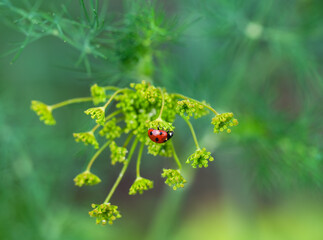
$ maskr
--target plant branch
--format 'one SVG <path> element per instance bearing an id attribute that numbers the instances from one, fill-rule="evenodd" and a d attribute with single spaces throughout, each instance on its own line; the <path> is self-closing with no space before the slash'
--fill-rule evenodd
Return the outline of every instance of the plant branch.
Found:
<path id="1" fill-rule="evenodd" d="M 49 106 L 51 110 L 65 106 L 70 104 L 84 102 L 92 101 L 92 97 L 85 97 L 83 98 L 76 98 L 67 100 L 53 105 Z"/>
<path id="2" fill-rule="evenodd" d="M 90 171 L 92 165 L 97 158 L 102 152 L 110 143 L 112 141 L 107 141 L 94 155 L 90 161 L 87 166 L 86 171 Z"/>
<path id="3" fill-rule="evenodd" d="M 120 173 L 114 184 L 109 193 L 107 197 L 104 202 L 104 203 L 108 203 L 110 200 L 113 194 L 120 182 L 123 177 L 125 172 L 126 172 L 128 166 L 134 152 L 138 141 L 138 139 L 136 138 L 133 143 L 131 148 L 127 159 L 124 164 L 123 168 L 122 168 Z"/>
<path id="4" fill-rule="evenodd" d="M 182 117 L 189 127 L 193 137 L 195 144 L 198 150 L 199 148 L 200 150 L 200 147 L 197 140 L 195 132 L 192 125 L 189 120 L 185 117 L 182 116 Z"/>

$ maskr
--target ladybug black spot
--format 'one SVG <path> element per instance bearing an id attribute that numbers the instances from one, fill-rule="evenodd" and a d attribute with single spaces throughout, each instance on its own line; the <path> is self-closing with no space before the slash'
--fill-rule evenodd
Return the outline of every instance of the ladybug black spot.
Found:
<path id="1" fill-rule="evenodd" d="M 161 131 L 159 135 L 162 135 L 163 133 Z"/>
<path id="2" fill-rule="evenodd" d="M 155 139 L 157 143 L 159 140 L 157 137 L 156 139 Z"/>
<path id="3" fill-rule="evenodd" d="M 150 135 L 152 135 L 153 134 L 151 130 Z"/>

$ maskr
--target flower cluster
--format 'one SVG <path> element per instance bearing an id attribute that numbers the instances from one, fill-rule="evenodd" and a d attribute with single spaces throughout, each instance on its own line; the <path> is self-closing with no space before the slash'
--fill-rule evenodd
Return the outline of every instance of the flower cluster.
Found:
<path id="1" fill-rule="evenodd" d="M 75 139 L 76 142 L 82 142 L 86 145 L 91 144 L 89 145 L 93 145 L 95 149 L 99 148 L 99 145 L 92 131 L 88 131 L 90 132 L 73 133 L 73 135 Z"/>
<path id="2" fill-rule="evenodd" d="M 210 112 L 206 109 L 205 104 L 206 103 L 201 104 L 200 102 L 194 100 L 186 99 L 185 100 L 179 101 L 178 102 L 177 101 L 176 112 L 182 116 L 187 118 L 188 120 L 194 113 L 194 118 L 196 119 L 208 114 Z"/>
<path id="3" fill-rule="evenodd" d="M 117 120 L 116 118 L 112 118 L 112 119 L 105 123 L 102 129 L 99 133 L 101 136 L 105 136 L 108 139 L 112 140 L 116 138 L 120 137 L 121 133 L 122 133 L 122 129 L 117 125 L 116 126 Z"/>
<path id="4" fill-rule="evenodd" d="M 75 185 L 81 187 L 84 185 L 93 185 L 97 184 L 101 182 L 101 179 L 99 177 L 88 171 L 86 171 L 82 173 L 77 175 L 74 179 Z"/>
<path id="5" fill-rule="evenodd" d="M 153 142 L 149 140 L 148 143 L 148 153 L 153 155 L 155 156 L 160 155 L 158 156 L 171 157 L 173 156 L 173 150 L 170 144 L 171 144 L 170 142 L 162 143 L 163 144 Z"/>
<path id="6" fill-rule="evenodd" d="M 129 190 L 129 195 L 134 195 L 138 193 L 142 194 L 144 190 L 145 191 L 153 188 L 153 181 L 141 177 L 137 177 L 135 181 L 132 185 Z"/>
<path id="7" fill-rule="evenodd" d="M 52 115 L 52 111 L 51 107 L 39 101 L 37 101 L 33 100 L 31 103 L 31 109 L 36 112 L 37 115 L 39 116 L 41 121 L 45 121 L 43 122 L 47 125 L 54 125 L 57 123 Z"/>
<path id="8" fill-rule="evenodd" d="M 120 163 L 124 163 L 126 159 L 126 155 L 128 151 L 127 148 L 123 147 L 119 147 L 115 142 L 116 141 L 112 141 L 110 145 L 109 144 L 110 148 L 111 156 L 110 154 L 111 160 L 111 164 L 114 165 L 118 162 Z"/>
<path id="9" fill-rule="evenodd" d="M 109 203 L 104 203 L 102 204 L 92 204 L 92 206 L 93 210 L 89 212 L 89 215 L 92 217 L 96 217 L 96 222 L 97 224 L 102 223 L 102 225 L 105 225 L 106 223 L 113 224 L 113 223 L 117 218 L 121 218 L 121 216 L 118 210 L 118 206 L 112 205 Z"/>
<path id="10" fill-rule="evenodd" d="M 101 124 L 99 125 L 104 125 L 105 121 L 105 108 L 103 107 L 95 107 L 97 108 L 92 108 L 88 109 L 85 111 L 84 112 L 85 114 L 90 115 L 92 119 L 96 119 L 96 123 Z"/>
<path id="11" fill-rule="evenodd" d="M 96 84 L 95 84 L 91 86 L 91 94 L 94 105 L 98 105 L 100 103 L 105 102 L 107 97 L 105 91 L 105 89 L 101 87 L 100 87 Z"/>
<path id="12" fill-rule="evenodd" d="M 215 132 L 224 131 L 231 132 L 229 128 L 238 124 L 232 113 L 219 114 L 210 106 L 205 103 L 184 96 L 179 94 L 168 94 L 165 89 L 157 88 L 143 80 L 141 83 L 131 84 L 129 88 L 122 89 L 110 86 L 100 87 L 95 83 L 91 88 L 91 97 L 71 99 L 54 105 L 48 106 L 46 104 L 36 101 L 32 101 L 31 108 L 39 115 L 41 120 L 50 125 L 56 124 L 52 114 L 52 110 L 72 103 L 90 101 L 95 105 L 106 102 L 102 107 L 91 107 L 84 112 L 98 123 L 89 131 L 85 132 L 73 133 L 76 142 L 82 142 L 86 145 L 91 145 L 95 148 L 98 149 L 88 163 L 85 171 L 78 175 L 74 179 L 75 185 L 80 186 L 97 184 L 101 181 L 99 177 L 91 173 L 91 168 L 96 159 L 109 147 L 110 149 L 111 164 L 122 163 L 121 171 L 103 204 L 92 204 L 93 210 L 89 212 L 90 216 L 96 217 L 96 222 L 104 224 L 108 223 L 112 224 L 116 219 L 121 217 L 117 207 L 109 203 L 114 192 L 124 175 L 134 154 L 139 143 L 140 147 L 138 154 L 136 168 L 136 179 L 129 190 L 129 195 L 141 194 L 145 191 L 153 188 L 153 181 L 141 177 L 140 172 L 141 157 L 144 149 L 146 148 L 149 154 L 156 156 L 173 157 L 176 165 L 178 169 L 163 169 L 161 176 L 165 179 L 165 183 L 174 189 L 183 188 L 186 181 L 181 174 L 182 165 L 180 159 L 177 155 L 172 142 L 176 138 L 168 139 L 163 143 L 156 143 L 149 138 L 147 132 L 149 128 L 158 129 L 165 131 L 174 131 L 173 123 L 177 113 L 181 116 L 189 127 L 196 146 L 196 151 L 187 159 L 186 163 L 191 164 L 193 168 L 197 168 L 208 167 L 208 162 L 215 160 L 205 148 L 200 148 L 193 126 L 189 121 L 190 117 L 198 118 L 207 114 L 210 110 L 217 115 L 212 120 Z M 112 100 L 116 101 L 116 110 L 105 117 L 105 111 Z M 117 143 L 122 134 L 128 135 L 123 145 L 118 147 Z M 107 101 L 106 91 L 116 90 Z M 99 149 L 98 136 L 105 141 Z M 128 144 L 132 146 L 128 149 Z"/>
<path id="13" fill-rule="evenodd" d="M 192 164 L 190 165 L 194 168 L 200 167 L 198 168 L 206 167 L 204 168 L 208 167 L 208 162 L 210 161 L 214 161 L 214 158 L 210 155 L 211 153 L 206 151 L 206 149 L 204 148 L 200 149 L 198 149 L 191 155 L 190 155 L 186 162 L 188 164 Z"/>
<path id="14" fill-rule="evenodd" d="M 171 124 L 173 123 L 168 122 L 158 119 L 155 120 L 150 122 L 149 124 L 149 128 L 158 129 L 166 131 L 174 131 L 175 127 Z"/>
<path id="15" fill-rule="evenodd" d="M 225 113 L 217 115 L 213 118 L 211 123 L 214 125 L 214 133 L 216 133 L 223 132 L 225 129 L 229 134 L 231 131 L 232 130 L 228 127 L 232 127 L 238 125 L 238 120 L 232 117 L 234 116 L 233 113 L 229 112 L 231 113 Z"/>
<path id="16" fill-rule="evenodd" d="M 173 190 L 177 190 L 179 188 L 184 188 L 184 184 L 187 182 L 180 173 L 180 171 L 179 170 L 171 169 L 163 169 L 163 173 L 160 175 L 164 178 L 166 178 L 166 179 L 165 183 L 170 186 L 173 187 Z"/>

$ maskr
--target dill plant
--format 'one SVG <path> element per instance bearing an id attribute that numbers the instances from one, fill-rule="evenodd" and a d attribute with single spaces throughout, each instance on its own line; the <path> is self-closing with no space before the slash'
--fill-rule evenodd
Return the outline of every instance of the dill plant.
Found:
<path id="1" fill-rule="evenodd" d="M 141 194 L 153 187 L 153 181 L 143 177 L 140 171 L 141 159 L 145 146 L 148 153 L 155 156 L 159 155 L 174 158 L 175 169 L 163 169 L 161 176 L 165 179 L 165 183 L 174 189 L 183 188 L 187 181 L 181 173 L 182 165 L 171 140 L 161 144 L 151 141 L 146 133 L 149 128 L 159 128 L 165 130 L 175 130 L 173 123 L 176 115 L 180 115 L 187 124 L 192 134 L 196 147 L 195 152 L 189 156 L 185 162 L 195 168 L 208 167 L 209 162 L 215 160 L 206 149 L 200 147 L 193 126 L 189 121 L 190 117 L 199 118 L 210 113 L 215 115 L 211 122 L 214 126 L 214 133 L 225 131 L 228 133 L 232 132 L 230 128 L 237 125 L 238 121 L 233 117 L 233 113 L 224 113 L 220 114 L 205 102 L 201 102 L 177 93 L 168 93 L 165 89 L 156 87 L 144 81 L 140 83 L 132 83 L 126 88 L 115 89 L 114 93 L 109 94 L 111 87 L 94 85 L 90 88 L 100 89 L 99 91 L 91 91 L 91 97 L 72 99 L 57 104 L 63 106 L 69 103 L 83 102 L 87 100 L 103 106 L 89 108 L 83 112 L 90 115 L 96 124 L 87 133 L 73 133 L 76 142 L 82 142 L 86 145 L 91 145 L 95 148 L 99 148 L 89 161 L 85 170 L 74 178 L 75 185 L 81 187 L 85 185 L 94 185 L 101 182 L 100 178 L 91 172 L 93 164 L 97 158 L 106 148 L 110 147 L 111 157 L 111 165 L 119 164 L 123 165 L 120 173 L 103 203 L 99 204 L 92 204 L 93 209 L 89 214 L 97 219 L 97 223 L 111 223 L 121 216 L 116 205 L 111 205 L 111 199 L 126 171 L 137 147 L 139 146 L 136 168 L 136 178 L 129 190 L 129 195 Z M 54 119 L 52 112 L 47 110 L 54 108 L 38 101 L 33 101 L 31 107 L 39 116 L 41 121 L 48 125 L 53 124 L 46 119 Z M 115 141 L 123 135 L 128 135 L 125 141 L 120 147 Z M 108 115 L 110 103 L 115 100 L 116 110 Z M 96 137 L 104 138 L 105 143 L 100 146 Z M 39 109 L 47 109 L 40 112 Z"/>
<path id="2" fill-rule="evenodd" d="M 93 106 L 83 112 L 89 116 L 89 121 L 93 121 L 93 127 L 85 132 L 77 132 L 73 133 L 74 140 L 97 149 L 84 170 L 74 178 L 75 185 L 81 187 L 85 185 L 94 185 L 100 183 L 101 179 L 92 172 L 92 167 L 99 155 L 109 147 L 110 151 L 111 165 L 122 164 L 122 169 L 103 202 L 98 204 L 92 204 L 93 210 L 88 213 L 96 219 L 96 223 L 111 224 L 121 216 L 117 206 L 110 203 L 113 195 L 126 172 L 130 162 L 134 157 L 135 150 L 139 147 L 139 152 L 137 156 L 136 177 L 129 189 L 129 195 L 141 194 L 154 186 L 153 181 L 144 177 L 140 170 L 142 154 L 146 148 L 147 154 L 174 158 L 174 169 L 163 169 L 161 176 L 165 179 L 165 183 L 175 190 L 183 188 L 188 180 L 182 174 L 182 165 L 173 145 L 173 139 L 161 144 L 151 141 L 147 135 L 147 130 L 151 128 L 169 131 L 175 131 L 174 122 L 176 115 L 180 116 L 188 126 L 196 147 L 195 152 L 188 157 L 185 163 L 194 168 L 207 167 L 214 159 L 208 151 L 199 145 L 195 131 L 190 121 L 191 116 L 197 119 L 211 113 L 214 117 L 211 122 L 214 127 L 214 133 L 224 132 L 231 133 L 231 128 L 239 123 L 232 113 L 224 113 L 220 114 L 204 101 L 199 101 L 178 93 L 170 93 L 162 87 L 158 87 L 153 84 L 155 66 L 159 56 L 161 46 L 174 38 L 178 31 L 173 31 L 174 25 L 156 12 L 156 6 L 142 1 L 130 3 L 126 13 L 121 21 L 113 22 L 106 22 L 105 16 L 99 10 L 99 2 L 94 0 L 88 2 L 80 1 L 83 19 L 79 21 L 74 20 L 67 14 L 68 10 L 64 8 L 61 15 L 40 11 L 37 5 L 31 8 L 29 12 L 16 6 L 11 0 L 1 1 L 0 7 L 11 13 L 5 20 L 15 18 L 14 24 L 10 21 L 11 25 L 26 36 L 24 42 L 10 52 L 16 52 L 14 62 L 23 49 L 30 43 L 46 36 L 54 36 L 69 44 L 81 52 L 77 64 L 83 62 L 88 74 L 92 73 L 89 55 L 101 59 L 107 69 L 105 74 L 116 79 L 127 79 L 133 82 L 127 87 L 92 85 L 89 91 L 91 96 L 70 99 L 51 105 L 35 100 L 31 101 L 31 108 L 46 125 L 55 125 L 56 121 L 53 114 L 57 109 L 76 103 L 92 102 Z M 125 135 L 127 136 L 123 144 L 118 143 L 118 139 Z M 113 101 L 117 109 L 111 113 L 110 109 Z"/>

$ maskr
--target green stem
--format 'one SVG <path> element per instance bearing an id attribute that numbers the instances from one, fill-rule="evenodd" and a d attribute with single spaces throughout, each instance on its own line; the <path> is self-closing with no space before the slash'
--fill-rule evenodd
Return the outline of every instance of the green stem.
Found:
<path id="1" fill-rule="evenodd" d="M 140 168 L 141 158 L 144 146 L 144 143 L 141 143 L 141 144 L 138 155 L 137 159 L 136 170 L 136 177 L 139 178 L 140 176 Z"/>
<path id="2" fill-rule="evenodd" d="M 112 196 L 120 182 L 123 177 L 125 172 L 126 172 L 128 166 L 134 152 L 138 141 L 138 139 L 136 138 L 133 143 L 131 148 L 127 159 L 124 164 L 123 168 L 122 168 L 120 173 L 114 184 L 109 193 L 107 197 L 104 202 L 104 203 L 108 203 L 110 200 Z"/>
<path id="3" fill-rule="evenodd" d="M 81 0 L 80 3 L 82 6 L 84 14 L 88 22 L 89 24 L 90 22 L 90 21 L 87 11 L 84 1 L 85 0 Z"/>
<path id="4" fill-rule="evenodd" d="M 173 142 L 171 142 L 172 152 L 173 150 L 173 156 L 175 160 L 176 164 L 177 162 L 178 168 L 180 171 L 182 167 L 182 166 L 179 159 L 177 155 L 174 147 Z"/>
<path id="5" fill-rule="evenodd" d="M 106 147 L 108 147 L 111 141 L 107 141 L 94 155 L 90 161 L 87 166 L 86 171 L 90 171 L 92 165 L 97 158 L 102 152 Z"/>
<path id="6" fill-rule="evenodd" d="M 131 139 L 133 135 L 132 131 L 127 137 L 127 139 L 125 141 L 123 146 L 124 148 L 127 147 L 127 146 Z"/>
<path id="7" fill-rule="evenodd" d="M 85 97 L 83 98 L 76 98 L 67 100 L 53 105 L 49 106 L 51 110 L 65 106 L 70 104 L 84 102 L 92 101 L 92 97 Z"/>
<path id="8" fill-rule="evenodd" d="M 162 120 L 162 114 L 164 106 L 164 96 L 163 91 L 160 87 L 159 89 L 161 93 L 162 99 L 162 104 L 161 109 L 159 115 L 157 119 L 160 120 Z"/>
<path id="9" fill-rule="evenodd" d="M 220 115 L 219 114 L 217 111 L 207 104 L 204 103 L 189 97 L 187 97 L 183 95 L 176 93 L 172 93 L 172 95 L 176 96 L 183 99 L 187 99 L 198 102 L 202 105 L 207 108 L 211 111 L 216 115 Z"/>
<path id="10" fill-rule="evenodd" d="M 106 87 L 102 87 L 106 90 L 111 90 L 116 91 L 120 90 L 120 88 L 112 86 L 104 86 Z"/>
<path id="11" fill-rule="evenodd" d="M 199 148 L 200 150 L 200 147 L 197 140 L 195 132 L 192 125 L 189 120 L 185 117 L 182 117 L 185 121 L 189 127 L 193 137 L 195 144 L 198 150 Z"/>
<path id="12" fill-rule="evenodd" d="M 120 89 L 118 90 L 113 94 L 112 95 L 105 105 L 103 107 L 105 110 L 106 108 L 111 102 L 117 94 L 123 91 L 128 90 L 126 89 Z"/>

